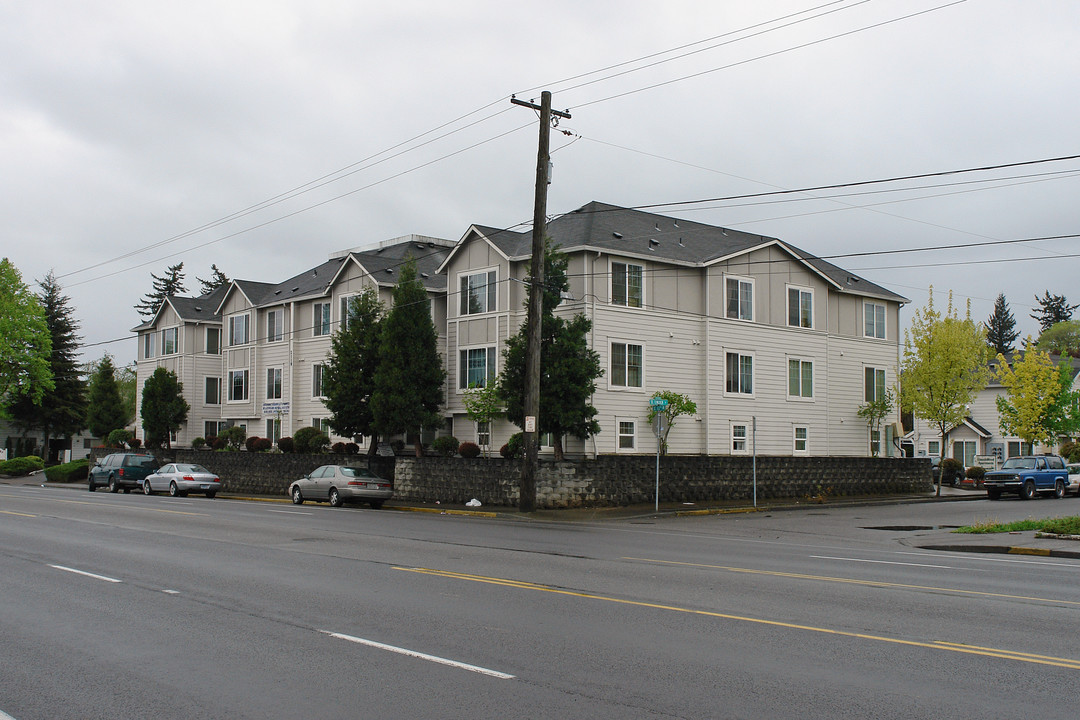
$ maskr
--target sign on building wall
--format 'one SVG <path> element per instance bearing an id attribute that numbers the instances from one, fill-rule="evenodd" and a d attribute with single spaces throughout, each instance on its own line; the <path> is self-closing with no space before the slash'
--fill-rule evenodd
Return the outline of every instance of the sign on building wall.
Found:
<path id="1" fill-rule="evenodd" d="M 286 401 L 275 401 L 273 402 L 264 402 L 262 406 L 262 415 L 278 415 L 285 416 L 289 415 L 290 403 Z"/>

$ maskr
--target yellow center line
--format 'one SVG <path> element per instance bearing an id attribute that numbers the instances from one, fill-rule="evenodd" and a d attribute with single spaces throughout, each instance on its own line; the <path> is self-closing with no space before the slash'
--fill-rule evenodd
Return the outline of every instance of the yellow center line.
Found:
<path id="1" fill-rule="evenodd" d="M 35 518 L 37 515 L 23 513 L 11 511 L 0 510 L 0 513 L 25 517 Z"/>
<path id="2" fill-rule="evenodd" d="M 1080 670 L 1080 661 L 1029 654 L 1006 650 L 965 645 L 946 641 L 919 641 L 838 630 L 834 629 L 676 606 L 613 597 L 584 592 L 567 590 L 523 581 L 424 568 L 395 567 L 394 569 L 446 578 L 491 584 L 626 605 L 757 624 L 901 645 L 990 657 L 1015 660 L 1029 663 Z"/>
<path id="3" fill-rule="evenodd" d="M 989 597 L 1067 605 L 1080 605 L 1080 601 L 1073 601 L 997 593 L 965 590 L 953 588 L 896 583 L 873 580 L 867 580 L 754 569 L 727 566 L 670 561 L 644 558 L 624 557 L 620 559 L 658 564 L 721 570 L 736 573 L 754 574 L 797 579 L 801 579 L 878 587 L 924 590 L 974 596 Z"/>

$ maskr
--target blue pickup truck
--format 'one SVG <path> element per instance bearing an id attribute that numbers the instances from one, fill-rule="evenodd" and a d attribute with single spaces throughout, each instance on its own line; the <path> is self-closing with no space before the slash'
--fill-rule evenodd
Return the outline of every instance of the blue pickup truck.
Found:
<path id="1" fill-rule="evenodd" d="M 1070 478 L 1064 460 L 1057 455 L 1038 455 L 1013 457 L 1006 460 L 1001 469 L 986 473 L 983 481 L 989 500 L 998 500 L 1003 492 L 1017 493 L 1024 500 L 1033 498 L 1037 493 L 1048 493 L 1057 498 L 1063 497 Z"/>

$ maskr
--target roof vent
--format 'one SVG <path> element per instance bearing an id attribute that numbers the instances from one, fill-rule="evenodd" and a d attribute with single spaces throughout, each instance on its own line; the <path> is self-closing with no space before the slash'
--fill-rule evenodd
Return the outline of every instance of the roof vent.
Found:
<path id="1" fill-rule="evenodd" d="M 202 311 L 202 307 L 197 305 L 193 307 L 197 313 Z"/>
<path id="2" fill-rule="evenodd" d="M 622 239 L 623 237 L 622 233 L 617 232 L 613 232 L 612 235 L 617 239 Z"/>
<path id="3" fill-rule="evenodd" d="M 429 278 L 430 277 L 429 273 L 425 272 L 421 272 L 421 277 L 425 278 Z"/>
<path id="4" fill-rule="evenodd" d="M 391 274 L 393 273 L 393 268 L 386 268 L 385 271 L 386 273 Z"/>
<path id="5" fill-rule="evenodd" d="M 673 222 L 673 227 L 677 229 L 679 226 L 677 221 Z"/>
<path id="6" fill-rule="evenodd" d="M 317 269 L 313 269 L 312 274 L 313 277 L 317 277 L 318 275 Z"/>
<path id="7" fill-rule="evenodd" d="M 279 289 L 277 290 L 275 290 L 274 293 L 275 295 L 279 295 L 281 292 L 281 290 Z"/>
<path id="8" fill-rule="evenodd" d="M 291 292 L 296 292 L 299 290 L 299 286 L 298 286 L 291 288 Z"/>
<path id="9" fill-rule="evenodd" d="M 659 223 L 657 222 L 653 225 L 655 225 L 655 230 L 658 231 L 660 230 Z"/>
<path id="10" fill-rule="evenodd" d="M 654 251 L 656 247 L 660 244 L 658 240 L 654 239 L 650 239 L 649 242 L 649 249 Z"/>
<path id="11" fill-rule="evenodd" d="M 727 231 L 725 228 L 721 228 L 721 231 L 724 236 L 727 236 Z"/>
<path id="12" fill-rule="evenodd" d="M 421 250 L 425 249 L 425 245 L 422 243 L 416 243 L 416 247 Z"/>
<path id="13" fill-rule="evenodd" d="M 680 247 L 685 247 L 682 237 L 681 236 L 678 240 L 678 243 Z"/>

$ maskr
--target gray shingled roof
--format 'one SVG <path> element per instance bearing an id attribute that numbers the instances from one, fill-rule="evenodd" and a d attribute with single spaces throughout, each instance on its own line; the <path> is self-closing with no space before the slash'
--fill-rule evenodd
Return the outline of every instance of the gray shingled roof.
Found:
<path id="1" fill-rule="evenodd" d="M 427 290 L 435 292 L 445 292 L 448 283 L 445 274 L 436 274 L 437 269 L 449 254 L 453 247 L 432 243 L 407 242 L 371 250 L 351 252 L 352 256 L 370 272 L 380 285 L 393 285 L 398 281 L 399 269 L 408 255 L 415 260 L 419 277 Z"/>
<path id="2" fill-rule="evenodd" d="M 840 291 L 868 295 L 905 303 L 910 302 L 903 297 L 778 239 L 622 207 L 594 201 L 570 213 L 558 217 L 547 223 L 547 234 L 566 252 L 582 249 L 598 250 L 692 266 L 703 266 L 724 257 L 740 254 L 760 246 L 773 243 L 779 244 L 833 282 Z M 531 256 L 531 230 L 520 232 L 474 224 L 475 229 L 491 241 L 499 250 L 512 259 L 520 260 Z"/>

